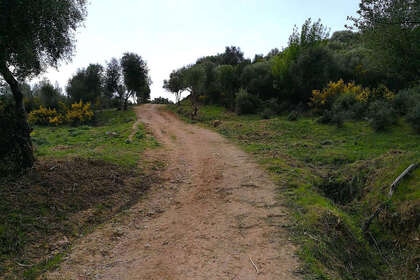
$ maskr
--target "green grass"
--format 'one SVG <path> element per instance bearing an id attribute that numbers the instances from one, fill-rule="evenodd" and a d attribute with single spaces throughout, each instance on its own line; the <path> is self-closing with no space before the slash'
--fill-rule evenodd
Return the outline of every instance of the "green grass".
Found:
<path id="1" fill-rule="evenodd" d="M 385 132 L 374 132 L 367 122 L 346 122 L 342 128 L 317 123 L 316 119 L 305 117 L 295 121 L 289 121 L 283 116 L 265 120 L 257 115 L 245 116 L 238 116 L 220 107 L 212 106 L 200 107 L 199 116 L 193 121 L 188 120 L 191 108 L 187 104 L 179 107 L 172 105 L 167 107 L 189 121 L 212 128 L 239 144 L 244 150 L 254 155 L 259 161 L 272 175 L 279 185 L 279 199 L 286 200 L 293 214 L 296 225 L 293 230 L 296 240 L 301 246 L 300 255 L 304 262 L 304 270 L 307 279 L 404 279 L 415 279 L 416 275 L 413 254 L 419 253 L 419 246 L 407 245 L 412 243 L 412 237 L 418 235 L 418 214 L 420 210 L 420 170 L 416 171 L 402 182 L 386 210 L 371 227 L 371 235 L 365 236 L 361 230 L 363 223 L 368 216 L 373 213 L 378 205 L 387 200 L 387 193 L 389 186 L 398 175 L 412 163 L 420 161 L 420 135 L 415 133 L 403 120 Z M 213 128 L 213 120 L 221 120 L 222 124 Z M 396 253 L 397 244 L 401 250 Z M 375 241 L 379 247 L 381 252 L 376 248 Z M 409 248 L 406 253 L 404 248 Z"/>
<path id="2" fill-rule="evenodd" d="M 144 128 L 141 124 L 137 133 L 131 142 L 127 141 L 136 118 L 133 111 L 109 111 L 102 111 L 96 114 L 96 125 L 75 127 L 66 126 L 52 127 L 35 127 L 32 133 L 32 138 L 35 148 L 37 158 L 47 157 L 60 158 L 70 156 L 77 156 L 85 158 L 89 158 L 100 159 L 120 165 L 130 167 L 136 166 L 140 154 L 145 148 L 158 146 L 156 141 L 146 133 Z"/>

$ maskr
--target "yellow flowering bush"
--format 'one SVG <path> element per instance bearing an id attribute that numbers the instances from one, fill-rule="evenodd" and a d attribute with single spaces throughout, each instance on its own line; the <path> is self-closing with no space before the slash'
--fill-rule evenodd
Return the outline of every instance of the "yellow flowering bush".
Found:
<path id="1" fill-rule="evenodd" d="M 74 125 L 84 124 L 92 120 L 94 113 L 91 109 L 90 103 L 83 104 L 81 100 L 79 103 L 72 104 L 70 108 L 65 105 L 64 103 L 60 102 L 59 107 L 59 112 L 55 109 L 46 108 L 42 106 L 37 110 L 31 111 L 28 117 L 29 124 L 44 125 L 55 125 L 55 126 L 67 123 Z"/>
<path id="2" fill-rule="evenodd" d="M 91 105 L 92 104 L 88 103 L 83 104 L 82 100 L 78 103 L 71 104 L 71 108 L 67 110 L 66 115 L 66 121 L 74 125 L 79 124 L 83 124 L 88 122 L 91 121 L 94 115 L 93 111 L 91 109 Z"/>
<path id="3" fill-rule="evenodd" d="M 363 103 L 367 103 L 373 100 L 380 99 L 392 100 L 396 95 L 385 86 L 381 86 L 376 89 L 363 88 L 363 87 L 352 82 L 346 84 L 341 78 L 338 82 L 330 82 L 327 87 L 322 90 L 313 90 L 310 104 L 316 109 L 321 110 L 329 109 L 337 97 L 343 94 L 347 94 L 352 96 L 359 102 Z"/>
<path id="4" fill-rule="evenodd" d="M 57 109 L 54 109 L 46 108 L 41 105 L 39 109 L 38 110 L 34 110 L 29 114 L 28 118 L 28 122 L 31 124 L 42 125 L 56 124 L 61 124 L 58 120 L 58 114 L 56 110 Z"/>

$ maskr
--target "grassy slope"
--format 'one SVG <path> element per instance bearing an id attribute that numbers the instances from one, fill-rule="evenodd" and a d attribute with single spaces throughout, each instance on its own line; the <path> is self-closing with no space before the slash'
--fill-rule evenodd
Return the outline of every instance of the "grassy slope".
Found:
<path id="1" fill-rule="evenodd" d="M 221 120 L 222 124 L 216 128 L 217 131 L 240 144 L 246 151 L 255 155 L 258 159 L 271 173 L 279 185 L 279 196 L 285 197 L 295 217 L 296 224 L 291 228 L 301 246 L 300 254 L 305 264 L 303 270 L 307 279 L 415 279 L 419 274 L 415 272 L 419 257 L 420 170 L 416 171 L 402 182 L 387 208 L 372 225 L 369 233 L 365 235 L 361 230 L 364 220 L 385 200 L 388 187 L 397 176 L 411 164 L 420 160 L 420 136 L 416 134 L 403 122 L 386 132 L 374 133 L 366 122 L 348 122 L 341 128 L 319 124 L 313 119 L 303 118 L 295 122 L 288 121 L 283 116 L 264 121 L 258 116 L 237 116 L 219 107 L 207 106 L 201 108 L 198 121 L 210 127 L 213 120 Z M 170 109 L 187 117 L 190 111 L 189 106 L 169 106 Z"/>
<path id="2" fill-rule="evenodd" d="M 35 279 L 40 272 L 53 268 L 62 258 L 62 254 L 70 245 L 67 241 L 78 237 L 114 215 L 141 198 L 142 193 L 150 184 L 153 177 L 146 174 L 145 164 L 138 165 L 142 153 L 146 148 L 158 146 L 156 141 L 140 125 L 131 143 L 127 140 L 136 119 L 134 111 L 121 112 L 117 111 L 103 111 L 96 114 L 95 126 L 67 127 L 35 127 L 32 136 L 38 161 L 34 169 L 25 175 L 18 178 L 2 178 L 0 182 L 0 278 L 13 279 Z"/>
<path id="3" fill-rule="evenodd" d="M 132 126 L 136 119 L 134 111 L 128 111 L 124 112 L 118 111 L 102 111 L 96 115 L 96 121 L 97 125 L 93 126 L 67 127 L 69 126 L 55 127 L 36 127 L 32 134 L 32 138 L 36 149 L 36 155 L 41 158 L 45 158 L 52 157 L 56 158 L 65 157 L 69 155 L 82 157 L 99 159 L 118 164 L 123 166 L 132 167 L 136 166 L 140 154 L 146 147 L 158 144 L 152 138 L 147 136 L 142 125 L 139 126 L 139 130 L 135 136 L 133 143 L 126 143 L 128 137 L 132 131 Z"/>

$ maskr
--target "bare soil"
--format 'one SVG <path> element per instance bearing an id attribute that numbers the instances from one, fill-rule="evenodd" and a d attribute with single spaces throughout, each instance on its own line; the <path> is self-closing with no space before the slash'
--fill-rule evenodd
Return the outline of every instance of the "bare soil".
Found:
<path id="1" fill-rule="evenodd" d="M 4 226 L 0 231 L 0 279 L 24 279 L 23 274 L 25 270 L 40 262 L 45 262 L 53 256 L 66 249 L 80 233 L 88 231 L 93 227 L 108 220 L 116 214 L 136 204 L 141 196 L 152 183 L 155 177 L 143 174 L 132 169 L 126 169 L 104 161 L 79 158 L 64 159 L 42 159 L 36 162 L 33 168 L 23 175 L 15 178 L 0 178 L 0 225 Z M 18 265 L 23 262 L 28 265 Z"/>
<path id="2" fill-rule="evenodd" d="M 111 221 L 105 224 L 92 233 L 82 238 L 73 246 L 73 250 L 59 270 L 43 276 L 48 279 L 146 279 L 150 280 L 195 279 L 299 279 L 295 272 L 298 266 L 294 245 L 288 240 L 288 232 L 284 227 L 289 223 L 287 211 L 276 198 L 276 186 L 249 156 L 218 134 L 209 130 L 185 123 L 169 112 L 163 111 L 159 105 L 145 105 L 136 108 L 138 117 L 152 132 L 163 147 L 149 152 L 146 156 L 148 161 L 165 161 L 166 167 L 160 174 L 162 180 L 148 191 L 147 197 Z"/>

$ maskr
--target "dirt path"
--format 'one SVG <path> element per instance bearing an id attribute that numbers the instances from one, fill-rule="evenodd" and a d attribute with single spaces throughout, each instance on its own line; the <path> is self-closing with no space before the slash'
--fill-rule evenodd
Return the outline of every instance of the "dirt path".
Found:
<path id="1" fill-rule="evenodd" d="M 168 112 L 161 111 L 157 105 L 145 105 L 136 108 L 138 117 L 149 127 L 159 142 L 163 144 L 163 148 L 148 155 L 152 159 L 165 160 L 167 167 L 162 174 L 163 182 L 149 191 L 148 197 L 116 219 L 83 238 L 73 246 L 73 251 L 58 271 L 46 275 L 50 279 L 142 279 L 146 280 L 233 279 L 243 280 L 250 279 L 299 279 L 294 273 L 298 265 L 294 247 L 288 239 L 287 233 L 281 226 L 287 222 L 285 209 L 275 200 L 275 186 L 263 171 L 243 152 L 216 133 L 202 128 L 184 123 Z"/>

